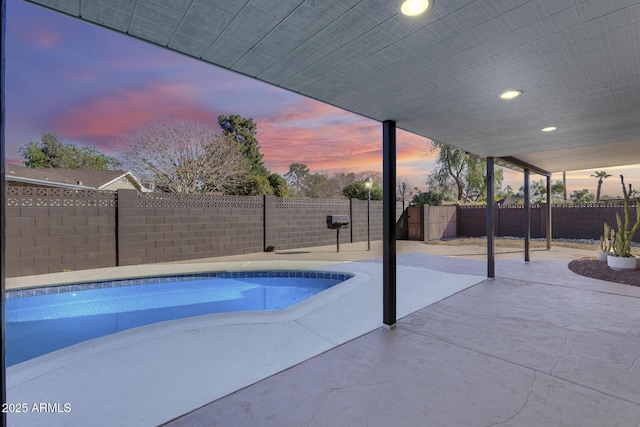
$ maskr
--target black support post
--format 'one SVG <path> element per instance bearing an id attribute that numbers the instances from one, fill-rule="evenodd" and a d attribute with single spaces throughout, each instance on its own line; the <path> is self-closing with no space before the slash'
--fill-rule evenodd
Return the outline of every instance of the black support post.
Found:
<path id="1" fill-rule="evenodd" d="M 487 250 L 487 278 L 495 278 L 495 251 L 494 238 L 495 234 L 494 225 L 494 209 L 495 205 L 494 200 L 494 157 L 486 157 L 486 180 L 487 194 L 486 217 Z"/>
<path id="2" fill-rule="evenodd" d="M 388 120 L 383 122 L 383 322 L 386 327 L 394 327 L 396 322 L 396 236 L 395 219 L 396 157 L 396 122 Z"/>
<path id="3" fill-rule="evenodd" d="M 546 249 L 549 250 L 551 249 L 552 235 L 552 210 L 551 179 L 551 175 L 547 175 L 546 179 L 547 209 L 546 237 L 547 240 L 546 245 Z"/>
<path id="4" fill-rule="evenodd" d="M 525 250 L 524 261 L 526 262 L 530 262 L 530 240 L 531 218 L 530 193 L 530 172 L 528 168 L 524 168 L 524 173 L 524 238 L 524 252 Z"/>

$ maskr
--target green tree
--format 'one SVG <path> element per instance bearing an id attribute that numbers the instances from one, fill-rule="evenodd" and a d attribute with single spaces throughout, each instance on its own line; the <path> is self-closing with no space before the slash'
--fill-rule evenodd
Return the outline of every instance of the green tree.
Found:
<path id="1" fill-rule="evenodd" d="M 508 185 L 503 189 L 502 189 L 498 192 L 495 193 L 496 197 L 498 200 L 502 199 L 515 195 L 513 188 L 509 185 Z"/>
<path id="2" fill-rule="evenodd" d="M 260 175 L 250 175 L 237 186 L 228 193 L 236 195 L 252 196 L 273 195 L 274 192 L 268 178 Z"/>
<path id="3" fill-rule="evenodd" d="M 473 156 L 465 155 L 466 172 L 464 177 L 465 189 L 464 187 L 465 202 L 469 200 L 474 201 L 478 201 L 486 198 L 486 162 L 483 160 Z M 498 168 L 494 173 L 494 184 L 502 183 L 502 178 L 497 179 L 498 171 L 502 171 Z"/>
<path id="4" fill-rule="evenodd" d="M 289 170 L 284 176 L 284 177 L 290 190 L 294 195 L 303 197 L 304 190 L 306 179 L 310 175 L 310 171 L 306 164 L 298 163 L 293 163 L 289 165 Z"/>
<path id="5" fill-rule="evenodd" d="M 531 203 L 535 204 L 540 203 L 546 203 L 546 184 L 544 180 L 540 180 L 532 183 L 530 189 L 530 193 Z M 552 198 L 553 200 L 553 195 Z"/>
<path id="6" fill-rule="evenodd" d="M 542 179 L 532 182 L 530 185 L 530 201 L 532 204 L 547 203 L 546 190 L 546 180 Z M 558 180 L 551 183 L 551 196 L 552 200 L 564 200 L 564 186 L 562 181 Z M 519 190 L 519 195 L 524 195 L 524 186 L 521 186 Z"/>
<path id="7" fill-rule="evenodd" d="M 356 176 L 352 173 L 339 173 L 331 176 L 321 173 L 312 173 L 306 165 L 301 163 L 292 163 L 284 177 L 291 192 L 295 197 L 320 198 L 343 198 L 342 188 L 347 184 L 353 181 Z"/>
<path id="8" fill-rule="evenodd" d="M 353 198 L 363 200 L 367 200 L 368 196 L 368 190 L 365 185 L 364 181 L 355 181 L 350 183 L 343 187 L 342 192 L 343 195 L 348 198 Z M 372 182 L 370 193 L 371 200 L 382 200 L 383 194 L 382 189 L 378 183 Z"/>
<path id="9" fill-rule="evenodd" d="M 477 201 L 486 199 L 486 162 L 479 158 L 466 154 L 463 150 L 442 143 L 434 142 L 432 150 L 438 150 L 438 156 L 436 160 L 436 167 L 430 176 L 428 183 L 429 187 L 443 194 L 446 199 L 450 198 L 448 189 L 452 189 L 458 202 Z M 503 173 L 501 168 L 497 168 L 494 174 L 496 190 L 497 194 L 502 186 Z"/>
<path id="10" fill-rule="evenodd" d="M 337 198 L 350 197 L 354 194 L 357 194 L 352 197 L 359 197 L 356 182 L 361 181 L 368 177 L 374 182 L 374 187 L 381 187 L 381 181 L 380 174 L 375 172 L 364 172 L 357 174 L 350 172 L 341 172 L 330 175 L 323 173 L 312 173 L 305 163 L 290 163 L 289 170 L 284 176 L 289 190 L 292 195 L 296 197 L 317 198 Z M 348 195 L 345 195 L 345 188 Z"/>
<path id="11" fill-rule="evenodd" d="M 218 123 L 222 130 L 224 135 L 233 139 L 236 143 L 240 151 L 250 166 L 249 175 L 244 183 L 235 187 L 232 191 L 232 194 L 243 195 L 261 195 L 272 194 L 282 197 L 287 197 L 291 195 L 285 180 L 280 175 L 270 172 L 264 165 L 263 155 L 260 151 L 260 146 L 256 136 L 258 132 L 256 123 L 250 118 L 246 118 L 236 114 L 231 115 L 219 115 L 217 119 Z"/>
<path id="12" fill-rule="evenodd" d="M 273 194 L 279 197 L 290 197 L 290 193 L 285 179 L 280 175 L 276 173 L 271 173 L 268 178 L 269 183 L 273 191 Z"/>
<path id="13" fill-rule="evenodd" d="M 28 143 L 19 148 L 19 152 L 25 160 L 24 161 L 25 166 L 33 168 L 53 168 L 76 169 L 104 170 L 113 169 L 119 167 L 120 163 L 116 158 L 108 156 L 98 151 L 95 147 L 87 146 L 80 147 L 74 144 L 64 144 L 60 142 L 58 137 L 51 133 L 44 133 L 41 138 L 41 141 Z"/>
<path id="14" fill-rule="evenodd" d="M 583 189 L 581 190 L 574 190 L 570 196 L 570 199 L 575 203 L 591 203 L 595 202 L 595 196 L 591 193 L 590 193 L 588 189 Z"/>
<path id="15" fill-rule="evenodd" d="M 611 176 L 613 176 L 604 171 L 595 171 L 594 174 L 590 175 L 592 177 L 598 178 L 598 183 L 596 197 L 594 201 L 599 202 L 601 198 L 601 189 L 603 182 L 603 180 Z"/>
<path id="16" fill-rule="evenodd" d="M 356 174 L 352 172 L 348 173 L 343 172 L 339 172 L 332 175 L 330 177 L 333 184 L 340 192 L 345 186 L 355 181 L 359 180 L 359 178 Z M 366 173 L 360 175 L 362 175 L 366 177 Z"/>
<path id="17" fill-rule="evenodd" d="M 419 192 L 413 196 L 411 204 L 415 205 L 419 205 L 440 206 L 445 196 L 443 193 L 431 190 L 424 192 Z"/>
<path id="18" fill-rule="evenodd" d="M 334 181 L 327 175 L 320 173 L 315 173 L 307 175 L 305 181 L 303 197 L 316 198 L 342 198 L 341 189 L 337 188 Z"/>
<path id="19" fill-rule="evenodd" d="M 230 136 L 235 140 L 251 167 L 250 172 L 253 175 L 257 175 L 266 177 L 270 174 L 268 170 L 264 165 L 263 156 L 260 151 L 260 146 L 256 137 L 257 133 L 257 126 L 252 118 L 245 118 L 239 115 L 235 114 L 230 116 L 223 115 L 219 115 L 217 119 L 220 126 L 224 134 Z"/>
<path id="20" fill-rule="evenodd" d="M 436 162 L 436 168 L 433 173 L 434 180 L 441 186 L 450 187 L 452 182 L 456 195 L 456 200 L 463 201 L 464 196 L 466 165 L 466 159 L 467 155 L 461 150 L 445 144 L 434 142 L 434 149 L 439 149 L 439 153 Z"/>

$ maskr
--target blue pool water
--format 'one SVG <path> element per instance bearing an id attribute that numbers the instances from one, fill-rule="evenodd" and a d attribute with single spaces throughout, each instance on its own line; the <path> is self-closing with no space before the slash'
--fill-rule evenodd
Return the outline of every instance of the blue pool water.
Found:
<path id="1" fill-rule="evenodd" d="M 163 321 L 207 314 L 238 311 L 275 310 L 286 308 L 351 277 L 340 273 L 310 272 L 278 272 L 280 276 L 288 274 L 308 277 L 272 277 L 274 272 L 248 272 L 246 277 L 228 277 L 231 273 L 217 275 L 213 273 L 205 277 L 175 277 L 173 282 L 161 277 L 162 282 L 131 286 L 132 281 L 116 281 L 90 285 L 99 289 L 81 290 L 83 286 L 77 285 L 48 289 L 46 295 L 9 295 L 6 301 L 6 350 L 8 366 L 84 341 L 132 328 Z"/>

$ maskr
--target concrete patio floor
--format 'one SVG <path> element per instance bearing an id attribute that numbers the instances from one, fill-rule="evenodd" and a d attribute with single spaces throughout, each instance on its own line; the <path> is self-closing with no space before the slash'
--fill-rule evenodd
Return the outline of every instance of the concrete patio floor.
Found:
<path id="1" fill-rule="evenodd" d="M 214 271 L 280 269 L 290 270 L 315 269 L 351 273 L 354 277 L 291 307 L 281 310 L 211 314 L 157 323 L 126 330 L 79 343 L 12 366 L 7 368 L 7 393 L 11 402 L 67 402 L 72 410 L 67 413 L 13 413 L 8 416 L 10 425 L 31 426 L 155 426 L 318 355 L 325 351 L 378 328 L 382 317 L 382 265 L 373 258 L 375 251 L 366 251 L 366 245 L 356 244 L 337 254 L 334 248 L 311 248 L 283 253 L 258 254 L 175 263 L 106 268 L 8 279 L 7 288 L 12 289 L 112 279 Z M 460 273 L 452 274 L 424 268 L 398 265 L 398 316 L 404 316 L 483 280 L 483 276 Z"/>
<path id="2" fill-rule="evenodd" d="M 567 269 L 569 259 L 592 254 L 584 251 L 555 248 L 551 251 L 534 252 L 530 263 L 524 263 L 514 251 L 498 257 L 495 280 L 487 280 L 400 319 L 395 330 L 378 329 L 167 423 L 168 426 L 580 426 L 640 426 L 640 289 L 578 276 Z M 484 274 L 485 261 L 460 257 L 465 254 L 477 257 L 470 248 L 436 248 L 449 255 L 412 252 L 398 255 L 398 264 L 447 271 Z"/>
<path id="3" fill-rule="evenodd" d="M 560 248 L 532 251 L 530 264 L 522 262 L 522 251 L 498 248 L 495 280 L 486 280 L 486 263 L 483 246 L 444 246 L 398 241 L 399 320 L 395 329 L 380 328 L 381 314 L 362 311 L 362 307 L 380 308 L 379 295 L 368 291 L 367 283 L 380 283 L 380 242 L 372 242 L 372 251 L 366 251 L 366 243 L 342 245 L 339 255 L 332 246 L 162 264 L 9 279 L 8 287 L 41 286 L 48 280 L 124 277 L 133 273 L 150 274 L 218 269 L 314 268 L 359 272 L 360 281 L 329 296 L 330 305 L 315 301 L 268 319 L 253 315 L 173 321 L 172 325 L 152 325 L 84 345 L 80 352 L 64 350 L 8 369 L 9 397 L 65 401 L 72 399 L 73 414 L 45 414 L 11 419 L 21 425 L 116 425 L 225 426 L 396 426 L 511 425 L 640 426 L 640 344 L 638 328 L 640 317 L 640 288 L 600 281 L 576 275 L 567 269 L 568 260 L 592 255 L 591 251 Z M 285 347 L 275 348 L 263 338 L 273 334 Z M 242 347 L 243 351 L 221 352 L 226 344 Z M 418 292 L 423 285 L 438 284 L 428 293 Z M 357 300 L 364 303 L 356 312 L 348 312 Z M 252 326 L 239 325 L 248 319 Z"/>

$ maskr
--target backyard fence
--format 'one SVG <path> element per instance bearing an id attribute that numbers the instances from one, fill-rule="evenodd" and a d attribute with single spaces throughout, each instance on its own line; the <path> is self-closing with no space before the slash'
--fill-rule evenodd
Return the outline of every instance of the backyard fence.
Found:
<path id="1" fill-rule="evenodd" d="M 352 224 L 340 233 L 340 243 L 367 241 L 367 202 L 355 199 L 318 199 L 280 198 L 273 196 L 231 196 L 154 193 L 140 193 L 134 190 L 105 191 L 26 187 L 7 187 L 6 240 L 6 277 L 95 268 L 185 260 L 260 252 L 270 247 L 280 250 L 332 244 L 336 243 L 336 231 L 327 228 L 326 215 L 349 215 Z M 371 201 L 371 240 L 382 240 L 382 205 L 380 201 Z"/>
<path id="2" fill-rule="evenodd" d="M 279 250 L 336 244 L 336 231 L 326 227 L 327 215 L 349 215 L 350 227 L 340 231 L 340 243 L 367 241 L 367 201 L 354 199 L 322 199 L 280 198 L 273 196 L 230 196 L 157 193 L 140 193 L 134 190 L 107 191 L 28 187 L 6 187 L 6 277 L 11 277 L 74 270 L 186 260 L 259 252 L 272 248 Z M 400 201 L 396 210 L 397 239 L 432 240 L 458 236 L 469 237 L 486 235 L 485 206 L 408 207 L 403 213 Z M 622 213 L 622 205 L 601 203 L 589 205 L 553 205 L 553 238 L 576 238 L 599 239 L 603 223 L 615 224 L 615 213 Z M 494 209 L 496 236 L 522 237 L 524 233 L 524 208 L 511 206 Z M 531 210 L 531 238 L 545 238 L 546 208 L 535 205 Z M 382 240 L 382 202 L 371 200 L 371 240 Z M 640 233 L 633 240 L 640 241 Z"/>
<path id="3" fill-rule="evenodd" d="M 616 213 L 623 217 L 624 213 L 622 204 L 613 202 L 600 202 L 602 203 L 579 204 L 552 204 L 552 238 L 581 239 L 588 239 L 599 240 L 603 232 L 603 226 L 605 222 L 616 228 Z M 510 205 L 508 206 L 498 206 L 494 211 L 495 236 L 524 237 L 524 224 L 525 210 L 522 205 Z M 476 206 L 457 206 L 457 236 L 464 237 L 473 237 L 486 236 L 486 205 Z M 545 204 L 531 206 L 531 238 L 546 238 L 547 211 Z M 635 202 L 629 205 L 633 213 L 631 220 L 635 220 Z M 635 242 L 640 242 L 640 233 L 633 237 Z"/>

